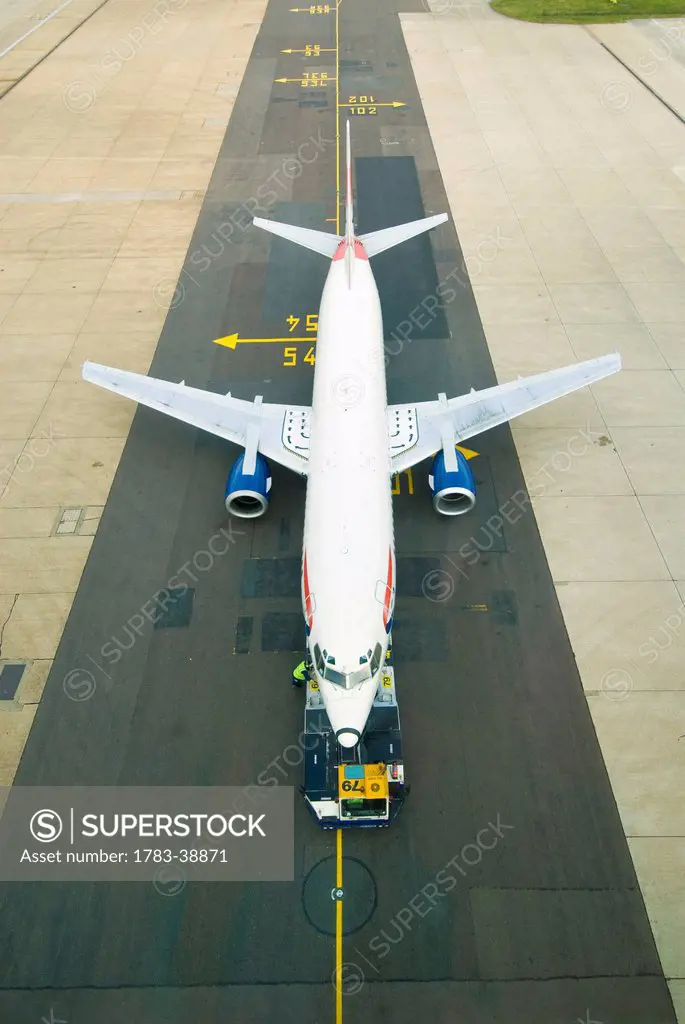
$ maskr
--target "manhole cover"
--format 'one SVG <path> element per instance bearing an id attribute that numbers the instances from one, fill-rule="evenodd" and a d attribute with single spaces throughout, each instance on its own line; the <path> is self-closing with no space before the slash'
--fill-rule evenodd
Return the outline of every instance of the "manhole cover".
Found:
<path id="1" fill-rule="evenodd" d="M 355 858 L 343 857 L 343 934 L 349 935 L 363 927 L 373 914 L 376 906 L 377 894 L 374 878 L 365 864 Z M 327 935 L 335 936 L 336 902 L 332 897 L 336 880 L 336 858 L 331 856 L 317 863 L 306 877 L 303 886 L 303 904 L 305 915 L 314 928 Z"/>

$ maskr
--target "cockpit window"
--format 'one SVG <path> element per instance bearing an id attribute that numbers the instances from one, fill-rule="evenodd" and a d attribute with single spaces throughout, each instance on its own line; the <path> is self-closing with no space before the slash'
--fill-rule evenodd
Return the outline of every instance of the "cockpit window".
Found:
<path id="1" fill-rule="evenodd" d="M 347 683 L 347 678 L 344 674 L 333 668 L 328 664 L 324 667 L 323 676 L 326 680 L 341 686 L 346 687 Z"/>
<path id="2" fill-rule="evenodd" d="M 351 672 L 348 676 L 348 685 L 355 686 L 371 678 L 372 674 L 369 664 L 365 664 L 355 671 Z"/>
<path id="3" fill-rule="evenodd" d="M 382 654 L 382 644 L 377 644 L 371 656 L 371 670 L 372 674 L 376 673 L 380 667 Z"/>
<path id="4" fill-rule="evenodd" d="M 360 667 L 352 672 L 345 673 L 335 668 L 335 657 L 324 650 L 322 654 L 319 644 L 315 644 L 313 650 L 314 661 L 318 672 L 326 680 L 344 688 L 354 687 L 373 677 L 380 667 L 382 654 L 382 644 L 377 644 L 374 650 L 369 649 L 367 654 L 360 656 L 359 661 Z"/>

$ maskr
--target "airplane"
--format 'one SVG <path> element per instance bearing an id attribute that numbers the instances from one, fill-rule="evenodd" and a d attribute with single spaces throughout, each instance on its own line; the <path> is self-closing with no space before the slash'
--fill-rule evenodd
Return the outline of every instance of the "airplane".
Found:
<path id="1" fill-rule="evenodd" d="M 428 482 L 436 512 L 453 517 L 470 511 L 476 502 L 476 487 L 467 459 L 457 444 L 618 371 L 622 364 L 617 353 L 451 398 L 439 393 L 437 400 L 387 406 L 383 328 L 379 296 L 369 259 L 448 220 L 445 213 L 356 236 L 354 222 L 350 125 L 347 121 L 345 233 L 341 235 L 255 218 L 253 225 L 328 257 L 330 265 L 321 298 L 311 407 L 264 403 L 260 395 L 251 402 L 88 362 L 82 366 L 83 379 L 243 447 L 229 474 L 224 494 L 227 512 L 241 518 L 257 518 L 268 509 L 272 480 L 269 459 L 306 478 L 305 518 L 301 567 L 301 593 L 308 653 L 333 731 L 342 748 L 355 748 L 363 734 L 390 641 L 397 587 L 391 488 L 395 475 L 433 456 Z"/>

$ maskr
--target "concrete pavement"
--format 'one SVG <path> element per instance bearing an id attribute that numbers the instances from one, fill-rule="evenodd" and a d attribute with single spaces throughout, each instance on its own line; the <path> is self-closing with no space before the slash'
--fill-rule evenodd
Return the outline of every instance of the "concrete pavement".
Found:
<path id="1" fill-rule="evenodd" d="M 471 263 L 473 286 L 494 363 L 500 380 L 616 350 L 622 352 L 624 371 L 582 395 L 571 396 L 514 424 L 513 432 L 551 570 L 675 1005 L 685 1019 L 685 919 L 680 882 L 685 848 L 681 795 L 685 782 L 682 739 L 685 728 L 685 608 L 683 601 L 685 486 L 681 455 L 685 432 L 685 234 L 685 127 L 677 115 L 685 113 L 685 72 L 680 61 L 682 22 L 662 22 L 645 33 L 642 23 L 583 27 L 522 24 L 495 15 L 486 4 L 432 4 L 438 14 L 402 17 L 404 29 L 451 207 L 462 238 L 503 237 L 500 250 Z"/>
<path id="2" fill-rule="evenodd" d="M 684 183 L 669 167 L 685 165 L 671 114 L 634 89 L 626 117 L 624 78 L 583 29 L 522 26 L 475 7 L 453 8 L 441 17 L 413 13 L 402 20 L 430 135 L 419 110 L 360 125 L 359 212 L 366 230 L 400 218 L 408 202 L 442 208 L 447 193 L 478 306 L 464 288 L 430 338 L 430 361 L 416 339 L 389 366 L 391 400 L 492 381 L 491 357 L 502 379 L 619 347 L 631 383 L 602 386 L 530 417 L 513 431 L 545 549 L 531 519 L 497 537 L 487 524 L 521 483 L 507 437 L 483 438 L 478 512 L 461 534 L 429 522 L 405 489 L 396 501 L 404 579 L 421 578 L 428 558 L 457 553 L 473 532 L 487 550 L 465 587 L 465 604 L 486 598 L 496 613 L 481 620 L 406 589 L 405 617 L 424 624 L 404 645 L 420 659 L 401 668 L 440 697 L 441 722 L 410 685 L 403 698 L 415 784 L 413 813 L 373 846 L 352 836 L 347 849 L 368 866 L 379 886 L 378 914 L 354 941 L 369 956 L 369 942 L 446 859 L 467 845 L 498 804 L 514 813 L 519 837 L 476 870 L 445 911 L 408 935 L 347 1008 L 351 1018 L 497 1013 L 502 1020 L 579 1016 L 579 977 L 593 1007 L 635 1021 L 671 1019 L 611 797 L 550 586 L 548 560 L 674 999 L 680 998 L 682 934 L 674 898 L 680 847 L 671 750 L 677 738 L 682 665 L 677 624 L 680 488 L 673 466 L 683 425 L 678 298 L 682 273 L 679 215 Z M 12 779 L 130 429 L 134 410 L 78 381 L 84 357 L 146 371 L 170 305 L 167 340 L 158 353 L 161 368 L 186 372 L 189 336 L 197 373 L 221 384 L 229 371 L 197 326 L 285 316 L 279 295 L 297 295 L 297 312 L 308 310 L 318 284 L 261 241 L 246 241 L 193 297 L 176 287 L 191 236 L 211 245 L 226 203 L 242 201 L 318 115 L 283 89 L 271 96 L 279 47 L 305 41 L 303 29 L 272 10 L 245 88 L 243 111 L 220 146 L 265 5 L 188 5 L 167 15 L 113 0 L 4 99 L 0 108 L 3 156 L 0 160 L 0 346 L 7 476 L 0 503 L 4 659 L 30 663 L 11 709 L 2 712 L 4 781 Z M 108 1020 L 121 1011 L 167 1020 L 210 1006 L 267 1020 L 277 1004 L 286 1019 L 300 1019 L 307 1000 L 319 1019 L 329 1019 L 331 943 L 307 929 L 295 896 L 269 893 L 270 915 L 259 887 L 222 906 L 200 891 L 162 923 L 175 942 L 159 945 L 159 905 L 120 889 L 87 908 L 67 893 L 53 894 L 74 941 L 57 956 L 34 962 L 34 941 L 21 922 L 43 920 L 49 905 L 37 894 L 5 894 L 3 908 L 17 991 L 3 991 L 4 1006 L 18 1020 L 48 1012 L 37 984 L 55 985 L 85 1019 Z M 110 708 L 87 704 L 88 728 L 78 726 L 57 673 L 24 761 L 23 778 L 88 777 L 157 781 L 250 774 L 256 752 L 286 744 L 296 717 L 272 691 L 290 654 L 253 649 L 243 666 L 275 713 L 266 736 L 242 687 L 225 689 L 236 670 L 221 643 L 227 619 L 297 614 L 297 597 L 274 592 L 277 610 L 252 598 L 229 564 L 204 588 L 196 629 L 136 650 L 123 698 Z M 61 658 L 117 630 L 149 586 L 214 528 L 225 452 L 142 415 Z M 416 104 L 415 88 L 390 6 L 369 14 L 351 2 L 345 52 L 350 92 L 359 93 L 379 52 L 373 85 Z M 298 495 L 278 480 L 282 514 L 250 537 L 249 561 L 297 557 Z M 418 263 L 406 256 L 377 269 L 388 327 L 404 322 Z M 306 402 L 307 378 L 244 352 L 229 368 L 246 393 L 268 373 L 281 393 Z M 331 162 L 322 161 L 315 175 L 281 199 L 310 214 L 330 202 Z M 207 709 L 194 698 L 198 679 L 184 659 L 208 657 L 223 673 Z M 442 235 L 423 283 L 453 270 L 459 257 L 454 236 Z M 329 851 L 301 820 L 301 877 Z M 135 919 L 143 947 L 120 948 L 126 922 Z M 233 920 L 244 923 L 219 963 L 215 953 Z M 657 659 L 639 651 L 663 627 Z M 221 152 L 214 196 L 201 206 L 211 173 Z M 182 495 L 172 483 L 179 478 L 194 482 Z M 577 949 L 559 939 L 570 927 Z"/>

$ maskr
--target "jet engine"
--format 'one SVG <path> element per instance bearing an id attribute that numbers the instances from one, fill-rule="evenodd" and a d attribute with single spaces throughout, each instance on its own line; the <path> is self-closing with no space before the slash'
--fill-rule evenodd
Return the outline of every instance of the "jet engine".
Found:
<path id="1" fill-rule="evenodd" d="M 246 472 L 244 466 L 246 456 L 244 451 L 235 462 L 228 477 L 225 492 L 225 504 L 228 512 L 237 517 L 244 518 L 252 518 L 262 516 L 269 506 L 268 496 L 272 483 L 271 475 L 267 461 L 260 453 L 256 452 L 256 459 L 253 472 Z"/>
<path id="2" fill-rule="evenodd" d="M 475 483 L 467 460 L 461 451 L 456 449 L 457 471 L 448 471 L 445 466 L 444 454 L 442 450 L 435 455 L 429 477 L 429 483 L 433 497 L 433 504 L 436 511 L 444 515 L 458 515 L 466 513 L 474 507 L 476 498 L 475 494 L 476 490 Z"/>

